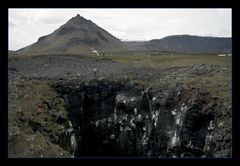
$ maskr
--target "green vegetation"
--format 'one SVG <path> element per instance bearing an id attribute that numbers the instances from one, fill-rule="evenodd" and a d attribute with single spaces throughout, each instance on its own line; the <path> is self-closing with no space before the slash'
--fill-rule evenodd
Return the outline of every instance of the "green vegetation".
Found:
<path id="1" fill-rule="evenodd" d="M 229 73 L 222 73 L 224 74 L 219 74 L 212 76 L 208 76 L 193 78 L 187 78 L 183 80 L 183 82 L 186 86 L 191 85 L 193 85 L 208 92 L 210 92 L 216 97 L 224 99 L 230 101 L 231 91 L 231 77 Z"/>
<path id="2" fill-rule="evenodd" d="M 56 92 L 50 88 L 48 81 L 31 80 L 25 81 L 27 80 L 18 79 L 11 83 L 11 89 L 9 89 L 11 92 L 9 98 L 9 110 L 11 110 L 8 117 L 9 121 L 8 125 L 11 133 L 8 139 L 12 142 L 9 153 L 9 157 L 40 157 L 38 156 L 47 157 L 56 157 L 69 156 L 69 153 L 61 148 L 54 140 L 56 136 L 59 132 L 60 125 L 55 123 L 52 118 L 58 115 L 67 116 L 63 103 L 57 96 Z M 48 137 L 48 133 L 51 133 L 53 136 Z M 14 146 L 17 144 L 19 146 Z"/>
<path id="3" fill-rule="evenodd" d="M 176 55 L 150 55 L 152 56 L 146 55 L 106 55 L 102 57 L 97 58 L 110 60 L 122 63 L 131 64 L 139 64 L 146 67 L 158 68 L 175 67 L 181 67 L 186 68 L 191 67 L 198 64 L 209 64 L 216 65 L 220 67 L 226 65 L 231 65 L 231 57 L 227 56 L 223 57 L 220 57 L 216 55 L 199 54 L 189 55 L 178 54 Z M 186 86 L 194 86 L 208 92 L 210 92 L 216 97 L 225 99 L 230 101 L 231 91 L 231 73 L 227 72 L 221 72 L 211 76 L 207 75 L 198 76 L 194 77 L 186 77 L 177 81 L 181 82 Z M 162 81 L 163 86 L 173 86 L 177 82 L 176 77 L 170 76 L 167 80 Z M 160 83 L 158 79 L 157 81 L 156 84 Z"/>
<path id="4" fill-rule="evenodd" d="M 36 106 L 39 103 L 44 102 L 41 100 L 48 100 L 55 95 L 54 92 L 55 91 L 52 91 L 46 82 L 34 80 L 24 81 L 26 80 L 18 80 L 14 82 L 20 92 L 20 95 L 12 96 L 10 96 L 11 98 L 10 102 L 16 102 L 20 103 L 18 105 L 18 110 L 20 105 L 22 110 L 23 108 L 25 111 L 23 112 L 31 114 L 33 111 L 37 109 Z M 12 90 L 11 88 L 10 91 Z"/>
<path id="5" fill-rule="evenodd" d="M 194 55 L 173 54 L 174 55 L 106 55 L 98 58 L 103 59 L 110 59 L 117 62 L 134 64 L 132 63 L 138 63 L 146 65 L 169 66 L 186 66 L 203 63 L 211 64 L 215 64 L 219 65 L 228 64 L 231 62 L 231 57 L 228 56 L 224 57 L 220 57 L 216 55 L 202 55 L 198 54 Z"/>
<path id="6" fill-rule="evenodd" d="M 169 54 L 163 55 L 165 54 L 157 55 L 145 55 L 141 54 L 137 55 L 129 54 L 107 54 L 105 55 L 100 56 L 92 55 L 88 55 L 86 56 L 102 60 L 109 60 L 122 63 L 131 64 L 140 64 L 145 66 L 158 67 L 180 66 L 189 66 L 197 64 L 210 64 L 219 65 L 230 64 L 231 62 L 231 57 L 227 56 L 223 57 L 220 57 L 215 54 Z M 41 55 L 15 55 L 8 57 L 11 58 L 17 58 L 21 59 L 30 58 L 38 56 L 43 56 Z M 83 55 L 79 55 L 75 54 L 77 55 L 69 55 L 72 56 L 76 56 L 83 57 Z M 57 56 L 59 55 L 55 55 L 53 56 Z"/>

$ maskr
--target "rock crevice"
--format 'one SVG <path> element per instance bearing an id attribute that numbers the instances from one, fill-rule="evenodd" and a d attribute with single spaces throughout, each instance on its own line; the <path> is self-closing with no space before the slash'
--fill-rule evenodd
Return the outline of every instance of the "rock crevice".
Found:
<path id="1" fill-rule="evenodd" d="M 171 89 L 154 92 L 149 89 L 135 89 L 119 82 L 93 81 L 77 85 L 56 85 L 55 88 L 64 101 L 68 116 L 69 121 L 72 125 L 71 131 L 64 135 L 65 142 L 62 146 L 68 149 L 75 157 L 88 156 L 98 156 L 151 157 L 214 157 L 217 155 L 223 157 L 230 156 L 231 148 L 219 140 L 219 137 L 223 138 L 224 134 L 229 136 L 229 132 L 225 131 L 225 134 L 219 127 L 215 128 L 214 126 L 223 126 L 220 124 L 228 122 L 220 122 L 219 117 L 227 116 L 221 114 L 216 100 L 212 99 L 210 94 L 200 92 L 196 89 L 184 89 L 178 85 Z M 193 92 L 189 96 L 189 91 Z M 230 117 L 225 117 L 225 119 L 230 119 Z"/>

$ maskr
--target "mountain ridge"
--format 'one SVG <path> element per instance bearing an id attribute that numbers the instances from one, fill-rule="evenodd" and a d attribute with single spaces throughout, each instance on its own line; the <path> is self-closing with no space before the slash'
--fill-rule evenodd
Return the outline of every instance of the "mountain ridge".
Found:
<path id="1" fill-rule="evenodd" d="M 161 51 L 174 52 L 201 53 L 231 53 L 232 51 L 232 38 L 226 37 L 217 37 L 205 36 L 189 35 L 185 34 L 183 35 L 177 35 L 167 36 L 163 38 L 159 39 L 154 39 L 147 41 L 143 41 L 139 42 L 135 41 L 130 41 L 124 42 L 128 44 L 129 49 L 137 51 Z"/>
<path id="2" fill-rule="evenodd" d="M 76 16 L 71 18 L 66 23 L 62 25 L 51 33 L 47 35 L 39 37 L 37 42 L 22 48 L 16 51 L 16 53 L 21 54 L 88 54 L 96 54 L 108 52 L 143 51 L 147 52 L 151 51 L 162 52 L 170 52 L 193 53 L 232 53 L 232 39 L 227 37 L 221 37 L 201 36 L 184 34 L 182 35 L 173 35 L 164 37 L 160 39 L 154 39 L 147 41 L 122 41 L 117 38 L 90 20 L 88 20 L 78 14 Z"/>

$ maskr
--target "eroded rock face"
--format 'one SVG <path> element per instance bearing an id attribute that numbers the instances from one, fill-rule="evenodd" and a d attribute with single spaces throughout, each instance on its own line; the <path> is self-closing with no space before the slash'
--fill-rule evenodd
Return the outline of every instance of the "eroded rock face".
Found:
<path id="1" fill-rule="evenodd" d="M 149 89 L 136 89 L 117 82 L 94 81 L 77 85 L 58 85 L 55 87 L 60 95 L 64 100 L 68 113 L 68 117 L 73 129 L 69 135 L 70 139 L 69 149 L 76 157 L 85 156 L 123 156 L 127 157 L 131 156 L 156 157 L 227 157 L 231 156 L 231 116 L 228 112 L 232 111 L 227 109 L 216 99 L 212 98 L 211 94 L 201 92 L 197 89 L 184 89 L 179 85 L 171 89 L 154 92 Z"/>

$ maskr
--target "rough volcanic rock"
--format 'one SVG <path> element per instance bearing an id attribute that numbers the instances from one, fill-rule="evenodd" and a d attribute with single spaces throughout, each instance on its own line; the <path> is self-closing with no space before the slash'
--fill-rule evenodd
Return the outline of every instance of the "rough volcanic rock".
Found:
<path id="1" fill-rule="evenodd" d="M 78 149 L 76 155 L 79 156 L 122 156 L 174 157 L 226 157 L 230 156 L 231 150 L 231 130 L 224 128 L 224 123 L 230 124 L 227 119 L 231 119 L 230 115 L 223 114 L 225 107 L 221 107 L 222 103 L 218 103 L 216 99 L 212 98 L 211 94 L 202 92 L 197 89 L 185 89 L 178 85 L 172 89 L 166 90 L 156 93 L 152 93 L 150 89 L 142 90 L 137 89 L 131 92 L 124 92 L 125 86 L 119 86 L 114 93 L 110 94 L 112 100 L 109 104 L 109 109 L 99 106 L 104 104 L 108 99 L 107 95 L 96 95 L 95 92 L 100 90 L 99 94 L 103 93 L 99 88 L 102 83 L 99 81 L 97 85 L 93 82 L 96 87 L 92 86 L 91 83 L 86 87 L 82 88 L 82 92 L 77 92 L 81 94 L 84 93 L 88 99 L 82 99 L 82 97 L 72 97 L 73 89 L 69 92 L 65 92 L 67 96 L 78 102 L 78 108 L 75 109 L 76 105 L 71 105 L 70 112 L 70 120 L 73 122 L 77 140 L 82 140 L 77 144 L 81 145 L 81 149 Z M 105 92 L 107 88 L 102 87 Z M 93 105 L 95 109 L 91 109 Z M 80 127 L 81 132 L 78 131 Z"/>

